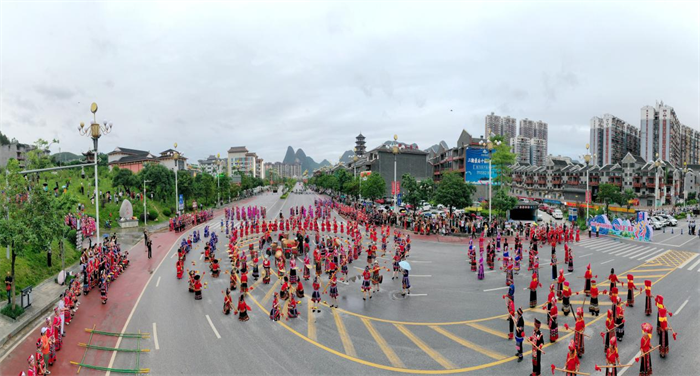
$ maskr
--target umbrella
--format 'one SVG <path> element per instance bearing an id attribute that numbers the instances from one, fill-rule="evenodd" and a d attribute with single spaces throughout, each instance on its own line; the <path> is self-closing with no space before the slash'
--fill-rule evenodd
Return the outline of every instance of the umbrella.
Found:
<path id="1" fill-rule="evenodd" d="M 399 266 L 403 269 L 410 271 L 411 269 L 411 268 L 410 264 L 406 261 L 401 261 L 400 263 L 399 261 Z"/>

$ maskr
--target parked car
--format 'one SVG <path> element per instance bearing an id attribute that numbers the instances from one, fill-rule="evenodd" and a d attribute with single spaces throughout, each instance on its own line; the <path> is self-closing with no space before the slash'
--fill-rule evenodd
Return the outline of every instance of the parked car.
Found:
<path id="1" fill-rule="evenodd" d="M 662 223 L 655 217 L 651 217 L 649 221 L 651 225 L 654 229 L 661 229 L 664 227 Z"/>
<path id="2" fill-rule="evenodd" d="M 563 214 L 561 210 L 559 209 L 554 209 L 552 213 L 553 218 L 556 219 L 563 219 Z"/>
<path id="3" fill-rule="evenodd" d="M 665 219 L 668 223 L 668 225 L 673 226 L 677 226 L 678 222 L 675 218 L 670 215 L 666 214 L 659 214 L 658 217 Z"/>
<path id="4" fill-rule="evenodd" d="M 669 221 L 665 218 L 659 215 L 655 216 L 653 216 L 652 219 L 654 219 L 661 223 L 662 226 L 665 227 L 669 225 L 670 224 Z"/>

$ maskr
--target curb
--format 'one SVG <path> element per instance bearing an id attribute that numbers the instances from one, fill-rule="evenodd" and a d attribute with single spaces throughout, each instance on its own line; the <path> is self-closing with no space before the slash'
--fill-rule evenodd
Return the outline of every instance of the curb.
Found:
<path id="1" fill-rule="evenodd" d="M 50 301 L 50 303 L 43 307 L 30 314 L 25 313 L 23 316 L 25 319 L 17 328 L 12 331 L 6 336 L 0 339 L 0 346 L 2 346 L 10 340 L 14 338 L 17 334 L 23 330 L 38 318 L 42 316 L 47 312 L 52 310 L 52 308 L 58 301 L 60 297 L 56 297 L 56 298 Z M 0 352 L 0 357 L 5 356 L 5 351 Z"/>

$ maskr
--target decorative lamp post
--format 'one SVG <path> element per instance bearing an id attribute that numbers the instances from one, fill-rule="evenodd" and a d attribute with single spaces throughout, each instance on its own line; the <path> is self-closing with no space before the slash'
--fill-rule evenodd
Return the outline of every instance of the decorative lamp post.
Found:
<path id="1" fill-rule="evenodd" d="M 655 173 L 655 187 L 654 208 L 654 212 L 656 212 L 658 203 L 657 205 L 660 181 L 659 180 L 659 171 L 661 164 L 658 153 L 656 153 L 656 161 L 654 162 L 655 168 L 656 166 Z"/>
<path id="2" fill-rule="evenodd" d="M 179 214 L 179 209 L 180 211 L 179 205 L 178 184 L 178 171 L 179 167 L 178 164 L 179 154 L 176 149 L 177 149 L 177 141 L 176 143 L 175 141 L 174 146 L 175 149 L 173 153 L 173 157 L 175 161 L 175 166 L 174 170 L 175 174 L 175 191 L 176 203 L 176 207 L 175 211 Z"/>
<path id="3" fill-rule="evenodd" d="M 217 208 L 220 204 L 220 184 L 219 180 L 220 170 L 220 153 L 218 153 L 217 156 Z"/>
<path id="4" fill-rule="evenodd" d="M 394 155 L 394 170 L 393 197 L 393 201 L 394 211 L 398 210 L 397 209 L 397 196 L 398 192 L 397 175 L 397 154 L 399 153 L 399 149 L 397 139 L 398 141 L 398 137 L 395 133 L 394 138 L 394 144 L 392 148 L 392 152 Z"/>
<path id="5" fill-rule="evenodd" d="M 586 146 L 586 154 L 584 155 L 584 159 L 586 163 L 586 192 L 585 196 L 586 206 L 586 221 L 588 220 L 589 214 L 589 175 L 591 156 L 588 151 L 591 145 L 587 143 Z"/>
<path id="6" fill-rule="evenodd" d="M 683 183 L 684 203 L 684 211 L 686 210 L 688 193 L 686 181 L 687 179 L 687 175 L 688 171 L 687 162 L 684 162 L 683 175 L 683 179 L 682 183 Z"/>
<path id="7" fill-rule="evenodd" d="M 482 140 L 479 143 L 480 145 L 485 146 L 488 151 L 489 155 L 489 184 L 488 182 L 489 187 L 488 191 L 489 195 L 489 224 L 491 224 L 492 218 L 492 211 L 491 213 L 492 205 L 491 203 L 492 199 L 492 168 L 491 155 L 495 147 L 502 145 L 500 140 L 494 142 L 490 140 L 486 141 Z"/>
<path id="8" fill-rule="evenodd" d="M 99 204 L 99 192 L 98 169 L 98 141 L 102 134 L 107 134 L 111 132 L 113 125 L 111 122 L 104 120 L 102 125 L 96 121 L 96 113 L 98 109 L 97 104 L 93 102 L 91 105 L 91 111 L 93 114 L 93 120 L 88 128 L 82 121 L 78 130 L 81 135 L 91 137 L 93 141 L 94 151 L 93 158 L 94 156 L 95 193 L 94 191 L 96 214 L 96 229 L 97 243 L 101 242 L 100 233 Z"/>

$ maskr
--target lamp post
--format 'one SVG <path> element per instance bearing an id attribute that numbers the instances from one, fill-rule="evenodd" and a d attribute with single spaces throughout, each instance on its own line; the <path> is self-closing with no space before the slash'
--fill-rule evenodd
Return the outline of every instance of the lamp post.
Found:
<path id="1" fill-rule="evenodd" d="M 220 184 L 219 180 L 220 170 L 220 154 L 221 153 L 217 154 L 217 208 L 220 204 Z"/>
<path id="2" fill-rule="evenodd" d="M 397 196 L 398 192 L 397 175 L 397 155 L 399 152 L 398 142 L 397 141 L 398 137 L 395 133 L 394 138 L 394 144 L 392 148 L 392 152 L 394 155 L 394 168 L 393 191 L 393 201 L 394 211 L 396 211 L 397 207 Z"/>
<path id="3" fill-rule="evenodd" d="M 682 181 L 683 185 L 684 207 L 684 211 L 686 210 L 687 204 L 687 198 L 688 194 L 686 181 L 687 179 L 687 175 L 688 171 L 687 162 L 684 162 L 683 175 Z"/>
<path id="4" fill-rule="evenodd" d="M 489 194 L 489 224 L 491 224 L 492 218 L 492 202 L 491 204 L 492 198 L 492 168 L 491 155 L 494 149 L 494 146 L 497 147 L 501 145 L 501 141 L 499 140 L 494 142 L 490 140 L 487 141 L 481 140 L 479 144 L 486 147 L 488 151 L 489 155 L 489 186 L 488 192 Z"/>
<path id="5" fill-rule="evenodd" d="M 654 162 L 655 168 L 656 166 L 655 173 L 655 187 L 654 208 L 654 212 L 656 212 L 657 208 L 657 204 L 659 188 L 660 183 L 659 180 L 659 169 L 661 165 L 661 163 L 658 157 L 658 153 L 656 153 L 656 161 Z"/>
<path id="6" fill-rule="evenodd" d="M 144 180 L 143 183 L 143 187 L 144 207 L 144 212 L 143 210 L 144 216 L 144 229 L 146 229 L 147 225 L 147 206 L 146 201 L 147 197 L 146 188 L 146 184 L 152 182 L 149 180 Z"/>
<path id="7" fill-rule="evenodd" d="M 97 104 L 93 102 L 91 105 L 91 111 L 93 114 L 93 120 L 88 128 L 82 121 L 78 130 L 80 134 L 92 138 L 94 149 L 93 153 L 94 161 L 95 191 L 94 191 L 96 214 L 96 223 L 97 221 L 96 229 L 97 243 L 101 242 L 100 235 L 99 202 L 98 160 L 98 141 L 102 134 L 107 134 L 111 132 L 113 125 L 111 122 L 103 121 L 102 125 L 96 121 L 96 113 L 98 109 Z"/>
<path id="8" fill-rule="evenodd" d="M 584 155 L 584 159 L 586 163 L 586 191 L 585 195 L 586 209 L 586 221 L 588 220 L 589 214 L 589 172 L 590 168 L 589 164 L 591 160 L 591 156 L 589 153 L 590 144 L 586 143 L 586 154 Z"/>
<path id="9" fill-rule="evenodd" d="M 177 142 L 175 142 L 174 144 L 175 152 L 174 150 L 173 155 L 175 162 L 175 166 L 174 170 L 175 174 L 175 189 L 176 207 L 175 211 L 179 214 L 179 205 L 178 184 L 178 168 L 179 168 L 178 164 L 179 154 L 176 149 L 177 149 Z"/>

